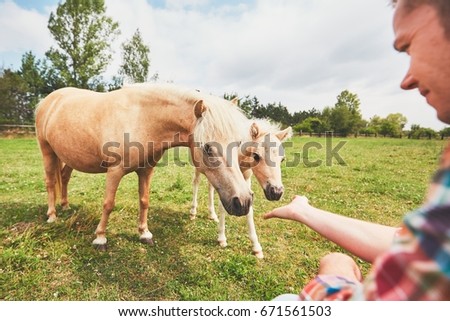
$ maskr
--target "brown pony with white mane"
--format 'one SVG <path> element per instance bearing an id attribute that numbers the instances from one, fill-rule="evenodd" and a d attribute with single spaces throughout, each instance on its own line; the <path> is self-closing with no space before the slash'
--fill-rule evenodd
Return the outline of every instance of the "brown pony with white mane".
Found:
<path id="1" fill-rule="evenodd" d="M 67 186 L 73 169 L 87 173 L 106 173 L 105 194 L 101 219 L 96 230 L 96 238 L 92 243 L 99 249 L 106 249 L 106 228 L 109 216 L 114 207 L 116 191 L 123 176 L 132 172 L 137 173 L 139 185 L 139 224 L 138 228 L 141 242 L 152 243 L 153 236 L 148 228 L 147 219 L 149 203 L 149 188 L 155 166 L 167 149 L 178 146 L 189 146 L 194 165 L 205 174 L 218 193 L 225 209 L 230 214 L 239 216 L 248 214 L 252 201 L 253 195 L 239 168 L 237 150 L 228 148 L 242 139 L 244 129 L 237 125 L 247 119 L 230 101 L 172 85 L 138 84 L 107 93 L 99 93 L 83 89 L 67 88 L 56 90 L 41 101 L 36 111 L 36 125 L 37 137 L 43 158 L 46 185 L 48 196 L 48 223 L 56 220 L 56 193 L 61 190 L 61 206 L 68 209 Z"/>

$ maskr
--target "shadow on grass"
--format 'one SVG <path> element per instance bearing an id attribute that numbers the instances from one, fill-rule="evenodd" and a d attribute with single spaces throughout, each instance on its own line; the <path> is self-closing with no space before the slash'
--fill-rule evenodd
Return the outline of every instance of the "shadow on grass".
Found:
<path id="1" fill-rule="evenodd" d="M 151 246 L 140 243 L 136 224 L 115 225 L 108 234 L 108 249 L 105 253 L 95 250 L 91 244 L 94 237 L 93 233 L 99 221 L 99 216 L 83 206 L 72 204 L 70 210 L 58 212 L 58 221 L 52 224 L 46 223 L 46 206 L 17 203 L 0 203 L 2 210 L 0 222 L 3 252 L 0 256 L 5 274 L 6 287 L 1 290 L 9 294 L 2 295 L 2 299 L 9 300 L 179 300 L 187 299 L 199 301 L 210 286 L 221 287 L 212 273 L 191 263 L 205 261 L 201 253 L 195 258 L 185 254 L 185 246 L 190 250 L 192 236 L 185 230 L 190 223 L 186 216 L 167 208 L 152 207 L 151 211 L 158 214 L 149 217 L 149 227 L 154 236 L 155 245 Z M 195 235 L 194 246 L 210 246 L 212 251 L 218 251 L 215 242 L 201 239 L 206 235 Z M 14 279 L 18 271 L 22 274 L 21 281 Z M 23 279 L 27 283 L 25 291 Z M 190 291 L 193 286 L 196 290 Z"/>

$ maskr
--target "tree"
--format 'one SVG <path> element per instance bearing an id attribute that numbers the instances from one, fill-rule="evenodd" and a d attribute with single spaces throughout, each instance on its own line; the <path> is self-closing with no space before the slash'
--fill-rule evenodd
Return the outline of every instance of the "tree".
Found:
<path id="1" fill-rule="evenodd" d="M 403 115 L 400 113 L 393 113 L 395 114 L 390 114 L 386 117 L 386 121 L 390 123 L 393 129 L 391 136 L 396 137 L 402 137 L 402 132 L 407 122 L 407 118 Z"/>
<path id="2" fill-rule="evenodd" d="M 386 119 L 382 119 L 380 129 L 380 134 L 384 136 L 385 137 L 387 136 L 396 137 L 397 128 L 395 124 L 395 123 L 392 122 Z"/>
<path id="3" fill-rule="evenodd" d="M 308 117 L 300 123 L 294 126 L 293 129 L 297 132 L 318 133 L 320 134 L 322 130 L 322 122 L 319 118 L 315 117 Z"/>
<path id="4" fill-rule="evenodd" d="M 365 130 L 365 133 L 369 135 L 375 135 L 375 137 L 377 137 L 381 130 L 382 119 L 380 116 L 376 115 L 374 115 L 369 121 Z"/>
<path id="5" fill-rule="evenodd" d="M 148 76 L 150 65 L 150 60 L 149 56 L 150 50 L 148 46 L 144 44 L 140 31 L 137 29 L 134 34 L 130 40 L 122 44 L 122 63 L 119 70 L 119 74 L 123 76 L 127 80 L 134 83 L 139 83 L 148 81 Z M 158 76 L 156 73 L 152 78 L 156 80 Z"/>
<path id="6" fill-rule="evenodd" d="M 421 126 L 418 124 L 412 124 L 409 131 L 407 131 L 408 138 L 416 138 L 418 132 L 421 130 Z"/>
<path id="7" fill-rule="evenodd" d="M 291 117 L 291 123 L 288 125 L 292 126 L 296 126 L 295 125 L 300 123 L 306 119 L 310 117 L 314 117 L 319 118 L 321 117 L 321 113 L 317 110 L 314 108 L 311 109 L 306 111 L 306 110 L 295 112 L 294 113 Z"/>
<path id="8" fill-rule="evenodd" d="M 56 42 L 59 48 L 51 48 L 45 54 L 51 62 L 66 86 L 71 86 L 94 89 L 98 88 L 101 83 L 100 75 L 106 68 L 112 58 L 111 49 L 111 44 L 119 33 L 118 27 L 118 23 L 105 15 L 106 8 L 103 0 L 68 0 L 59 4 L 55 13 L 51 13 L 49 18 L 48 27 Z"/>
<path id="9" fill-rule="evenodd" d="M 359 130 L 363 127 L 362 116 L 359 108 L 360 104 L 359 99 L 356 94 L 351 94 L 348 90 L 344 90 L 337 98 L 337 102 L 331 110 L 329 117 L 329 122 L 331 127 L 334 131 L 346 136 L 352 133 L 357 134 Z"/>
<path id="10" fill-rule="evenodd" d="M 37 60 L 33 53 L 30 51 L 25 53 L 22 57 L 21 66 L 18 72 L 18 74 L 23 80 L 27 85 L 27 97 L 29 108 L 33 110 L 39 101 L 46 93 L 46 87 L 45 70 L 40 60 Z"/>
<path id="11" fill-rule="evenodd" d="M 441 139 L 445 139 L 443 138 L 448 137 L 450 136 L 450 127 L 447 127 L 445 128 L 440 131 L 439 132 L 439 133 L 441 137 Z"/>
<path id="12" fill-rule="evenodd" d="M 423 137 L 430 139 L 435 138 L 437 138 L 439 134 L 440 134 L 442 138 L 442 131 L 440 132 L 439 133 L 430 128 L 423 128 L 419 125 L 417 124 L 413 124 L 409 133 L 408 138 L 419 139 Z"/>
<path id="13" fill-rule="evenodd" d="M 403 129 L 407 122 L 407 118 L 403 115 L 400 113 L 396 113 L 394 114 L 389 114 L 386 118 L 381 120 L 379 133 L 384 136 L 398 137 L 402 137 Z"/>
<path id="14" fill-rule="evenodd" d="M 15 124 L 31 123 L 34 115 L 34 109 L 30 108 L 29 96 L 28 94 L 29 90 L 27 84 L 21 76 L 16 72 L 10 69 L 6 69 L 4 70 L 0 70 L 0 122 L 7 123 L 17 123 Z"/>
<path id="15" fill-rule="evenodd" d="M 238 106 L 240 107 L 242 111 L 247 117 L 247 118 L 251 118 L 252 112 L 252 102 L 249 98 L 249 96 L 247 96 L 244 98 L 239 100 Z M 231 98 L 230 100 L 234 98 L 235 97 L 238 97 L 238 94 L 236 93 L 235 93 L 233 98 L 233 96 L 229 97 Z"/>
<path id="16" fill-rule="evenodd" d="M 282 105 L 280 101 L 278 104 L 272 103 L 266 104 L 268 105 L 264 108 L 265 110 L 265 117 L 273 120 L 286 126 L 286 125 L 290 125 L 291 121 L 291 116 L 286 106 Z"/>
<path id="17" fill-rule="evenodd" d="M 332 108 L 328 106 L 327 106 L 323 108 L 320 118 L 321 119 L 323 131 L 331 131 L 333 130 L 331 126 L 331 118 Z"/>

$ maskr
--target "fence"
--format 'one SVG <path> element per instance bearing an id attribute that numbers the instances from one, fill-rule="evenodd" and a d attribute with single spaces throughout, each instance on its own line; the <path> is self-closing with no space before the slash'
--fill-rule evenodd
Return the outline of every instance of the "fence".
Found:
<path id="1" fill-rule="evenodd" d="M 28 125 L 8 124 L 0 124 L 0 136 L 3 137 L 15 137 L 30 136 L 34 136 L 35 134 L 35 126 L 33 125 Z"/>

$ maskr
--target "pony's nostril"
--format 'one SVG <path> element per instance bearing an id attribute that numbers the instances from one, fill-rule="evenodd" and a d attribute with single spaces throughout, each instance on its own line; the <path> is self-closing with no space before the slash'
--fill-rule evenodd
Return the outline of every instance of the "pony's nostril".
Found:
<path id="1" fill-rule="evenodd" d="M 240 216 L 247 215 L 251 206 L 253 202 L 253 198 L 251 197 L 245 198 L 247 199 L 242 199 L 238 197 L 233 197 L 231 201 L 231 205 L 232 213 L 229 213 L 233 215 Z"/>
<path id="2" fill-rule="evenodd" d="M 277 188 L 275 186 L 271 186 L 269 192 L 270 190 L 270 194 L 272 195 L 275 195 L 277 191 Z"/>
<path id="3" fill-rule="evenodd" d="M 240 211 L 242 206 L 240 201 L 238 197 L 233 197 L 232 200 L 232 206 L 235 213 L 240 213 Z"/>

